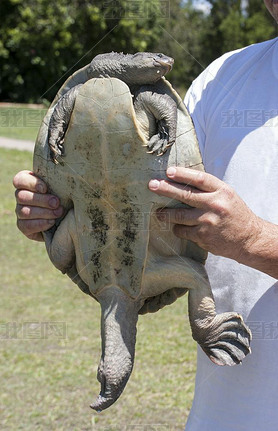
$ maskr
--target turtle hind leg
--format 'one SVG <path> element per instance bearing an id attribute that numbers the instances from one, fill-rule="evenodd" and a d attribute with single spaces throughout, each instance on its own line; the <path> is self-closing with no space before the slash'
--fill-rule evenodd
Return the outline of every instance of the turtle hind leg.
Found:
<path id="1" fill-rule="evenodd" d="M 64 148 L 63 144 L 65 135 L 70 119 L 74 106 L 76 98 L 82 84 L 79 84 L 72 88 L 59 99 L 55 107 L 49 122 L 48 141 L 49 146 L 50 150 L 50 156 L 52 160 L 55 164 L 58 164 L 58 156 L 63 156 L 64 152 Z"/>
<path id="2" fill-rule="evenodd" d="M 197 330 L 198 335 L 195 334 L 196 340 L 207 355 L 211 360 L 213 362 L 218 365 L 227 365 L 232 366 L 241 363 L 246 355 L 251 352 L 250 346 L 251 334 L 250 330 L 244 323 L 242 318 L 239 314 L 232 312 L 226 312 L 228 313 L 217 314 L 207 326 L 203 334 Z"/>
<path id="3" fill-rule="evenodd" d="M 148 313 L 154 313 L 168 305 L 172 304 L 174 302 L 180 297 L 187 293 L 188 289 L 186 288 L 172 288 L 154 297 L 147 298 L 144 302 L 143 306 L 140 309 L 138 313 L 142 315 Z"/>
<path id="4" fill-rule="evenodd" d="M 199 286 L 189 290 L 189 318 L 193 337 L 211 360 L 218 365 L 227 365 L 231 366 L 241 363 L 244 358 L 250 351 L 251 332 L 244 322 L 241 316 L 235 312 L 228 312 L 220 314 L 216 314 L 214 301 L 208 279 L 203 279 Z"/>

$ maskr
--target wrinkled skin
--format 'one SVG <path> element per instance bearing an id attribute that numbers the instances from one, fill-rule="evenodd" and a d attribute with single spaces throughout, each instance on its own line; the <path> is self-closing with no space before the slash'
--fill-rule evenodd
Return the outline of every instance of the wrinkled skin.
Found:
<path id="1" fill-rule="evenodd" d="M 170 71 L 174 62 L 172 58 L 161 53 L 140 52 L 135 54 L 126 54 L 113 52 L 98 55 L 85 68 L 83 75 L 74 74 L 73 82 L 79 82 L 74 85 L 70 84 L 68 90 L 61 93 L 53 112 L 49 124 L 49 138 L 50 154 L 54 163 L 58 163 L 58 156 L 62 156 L 64 151 L 64 140 L 74 106 L 76 98 L 83 84 L 89 79 L 100 77 L 110 77 L 119 78 L 129 86 L 135 100 L 134 108 L 138 118 L 147 112 L 149 123 L 155 123 L 155 133 L 151 133 L 151 139 L 147 145 L 151 153 L 157 151 L 160 156 L 173 144 L 176 136 L 177 108 L 175 101 L 170 97 L 161 92 L 158 85 L 154 85 L 164 76 Z"/>
<path id="2" fill-rule="evenodd" d="M 156 210 L 162 206 L 175 206 L 178 202 L 162 198 L 147 190 L 147 184 L 155 172 L 162 179 L 166 180 L 165 169 L 177 163 L 203 170 L 192 124 L 181 101 L 165 82 L 165 92 L 175 99 L 179 107 L 177 138 L 175 144 L 161 157 L 148 154 L 144 148 L 149 137 L 142 134 L 145 129 L 136 120 L 128 87 L 120 81 L 111 79 L 93 79 L 85 83 L 77 97 L 65 139 L 65 152 L 58 166 L 49 159 L 47 135 L 48 122 L 53 108 L 49 111 L 43 123 L 36 146 L 34 162 L 35 172 L 48 183 L 51 190 L 61 198 L 62 205 L 65 209 L 65 216 L 56 223 L 55 228 L 44 234 L 46 245 L 50 258 L 56 267 L 67 274 L 80 288 L 100 302 L 102 311 L 102 357 L 99 365 L 98 378 L 101 384 L 101 393 L 91 407 L 99 411 L 112 405 L 122 392 L 128 380 L 133 366 L 138 313 L 152 312 L 170 303 L 189 289 L 189 314 L 193 337 L 200 345 L 211 360 L 220 365 L 236 365 L 249 353 L 250 332 L 238 314 L 233 312 L 217 315 L 208 279 L 203 264 L 207 254 L 192 243 L 177 238 L 171 230 L 164 230 L 156 216 Z M 142 214 L 147 216 L 142 230 L 137 228 Z M 116 211 L 116 217 L 110 218 L 112 207 Z"/>

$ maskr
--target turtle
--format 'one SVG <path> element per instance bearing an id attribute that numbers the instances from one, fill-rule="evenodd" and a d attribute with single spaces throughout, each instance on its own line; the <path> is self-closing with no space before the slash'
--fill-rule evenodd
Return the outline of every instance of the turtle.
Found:
<path id="1" fill-rule="evenodd" d="M 157 133 L 153 133 L 147 144 L 150 153 L 157 151 L 161 156 L 174 141 L 176 133 L 177 109 L 174 100 L 166 94 L 159 94 L 159 88 L 154 85 L 162 77 L 172 69 L 174 59 L 161 53 L 139 52 L 135 54 L 128 54 L 112 52 L 98 55 L 86 66 L 75 74 L 67 81 L 58 94 L 58 99 L 49 123 L 49 142 L 51 154 L 54 163 L 58 163 L 57 155 L 62 155 L 64 138 L 77 95 L 84 82 L 89 79 L 96 77 L 114 77 L 119 78 L 127 84 L 134 97 L 134 107 L 139 121 L 141 111 L 149 114 L 149 122 L 152 123 L 156 120 L 158 124 Z"/>
<path id="2" fill-rule="evenodd" d="M 214 300 L 205 267 L 207 252 L 192 242 L 176 237 L 170 227 L 156 218 L 156 211 L 163 207 L 177 208 L 184 206 L 180 202 L 156 195 L 148 189 L 148 183 L 151 178 L 166 179 L 166 169 L 171 166 L 184 166 L 200 171 L 204 170 L 193 123 L 180 97 L 164 76 L 155 83 L 157 93 L 172 97 L 177 107 L 177 121 L 175 141 L 162 156 L 148 151 L 147 144 L 151 138 L 149 113 L 141 114 L 139 122 L 134 108 L 133 97 L 129 86 L 119 78 L 109 77 L 99 77 L 84 80 L 77 94 L 63 143 L 64 151 L 58 158 L 58 165 L 53 161 L 49 144 L 49 123 L 58 99 L 83 71 L 80 71 L 66 82 L 43 120 L 35 145 L 33 168 L 35 173 L 48 184 L 49 192 L 58 195 L 66 212 L 52 228 L 44 233 L 45 244 L 50 260 L 62 273 L 67 274 L 80 289 L 99 302 L 101 309 L 101 325 L 102 353 L 97 374 L 101 387 L 98 397 L 90 406 L 98 412 L 111 406 L 121 395 L 132 371 L 135 356 L 136 328 L 139 315 L 157 311 L 188 292 L 188 312 L 193 337 L 212 361 L 219 365 L 238 365 L 250 351 L 251 332 L 237 312 L 216 313 Z"/>

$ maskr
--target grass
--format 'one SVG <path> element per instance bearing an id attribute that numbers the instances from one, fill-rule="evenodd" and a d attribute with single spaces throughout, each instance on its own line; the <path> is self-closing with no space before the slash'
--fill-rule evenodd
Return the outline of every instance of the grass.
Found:
<path id="1" fill-rule="evenodd" d="M 46 112 L 46 109 L 37 109 L 21 106 L 23 107 L 0 107 L 0 136 L 18 139 L 35 141 L 38 131 L 39 127 L 44 116 Z"/>
<path id="2" fill-rule="evenodd" d="M 11 184 L 13 175 L 21 169 L 28 169 L 32 166 L 31 153 L 0 149 L 0 225 L 1 235 L 0 274 L 1 278 L 0 295 L 0 369 L 1 381 L 0 404 L 0 431 L 12 430 L 103 431 L 117 431 L 158 429 L 162 431 L 183 431 L 192 400 L 195 370 L 195 344 L 192 340 L 187 315 L 187 298 L 183 297 L 174 304 L 153 315 L 143 316 L 139 318 L 135 365 L 132 375 L 122 396 L 110 409 L 98 415 L 88 407 L 98 394 L 99 389 L 96 374 L 100 353 L 99 304 L 81 292 L 70 280 L 51 265 L 43 245 L 26 239 L 16 228 L 15 224 L 13 188 Z M 162 424 L 160 428 L 151 427 L 146 424 Z"/>

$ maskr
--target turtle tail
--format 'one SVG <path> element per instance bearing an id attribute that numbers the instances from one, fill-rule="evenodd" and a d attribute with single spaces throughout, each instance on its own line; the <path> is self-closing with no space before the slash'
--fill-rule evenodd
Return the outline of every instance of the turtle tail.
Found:
<path id="1" fill-rule="evenodd" d="M 102 351 L 102 355 L 98 369 L 98 379 L 101 384 L 101 390 L 97 399 L 90 407 L 99 412 L 111 406 L 119 397 L 124 389 L 132 371 L 134 360 L 136 337 L 136 326 L 138 318 L 138 304 L 123 292 L 120 288 L 114 287 L 109 287 L 101 292 L 97 298 L 101 305 L 102 314 L 101 319 Z"/>

